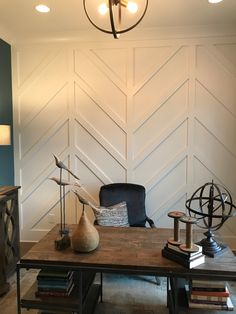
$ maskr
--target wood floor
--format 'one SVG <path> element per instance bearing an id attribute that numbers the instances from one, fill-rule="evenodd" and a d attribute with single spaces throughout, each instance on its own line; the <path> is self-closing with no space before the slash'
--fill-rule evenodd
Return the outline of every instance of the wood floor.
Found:
<path id="1" fill-rule="evenodd" d="M 144 277 L 106 274 L 104 277 L 104 302 L 97 305 L 95 312 L 95 314 L 168 314 L 168 310 L 166 306 L 166 282 L 165 278 L 161 278 L 161 286 L 156 286 L 155 278 L 151 277 Z M 15 277 L 10 278 L 11 289 L 8 294 L 1 298 L 0 299 L 0 314 L 17 314 L 16 299 L 16 282 Z M 22 277 L 21 281 L 22 293 L 24 294 L 32 284 L 34 282 L 36 273 L 34 269 L 26 272 L 22 272 Z M 181 309 L 180 314 L 192 313 L 193 314 L 222 314 L 227 312 L 225 311 L 205 311 Z M 230 282 L 230 290 L 232 294 L 232 299 L 236 308 L 236 282 Z M 22 314 L 38 314 L 38 311 L 32 311 L 22 310 Z M 231 313 L 236 313 L 236 309 L 230 312 Z"/>

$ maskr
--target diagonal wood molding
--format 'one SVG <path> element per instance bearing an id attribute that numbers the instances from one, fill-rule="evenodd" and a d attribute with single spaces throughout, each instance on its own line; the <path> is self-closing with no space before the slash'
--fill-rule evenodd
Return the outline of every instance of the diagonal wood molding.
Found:
<path id="1" fill-rule="evenodd" d="M 147 192 L 147 212 L 154 219 L 157 226 L 172 226 L 165 213 L 171 210 L 185 210 L 185 201 L 198 186 L 213 179 L 227 186 L 232 195 L 236 195 L 236 185 L 235 176 L 232 170 L 236 168 L 235 136 L 236 132 L 236 108 L 235 43 L 211 38 L 197 41 L 179 40 L 131 42 L 124 42 L 117 46 L 104 43 L 79 46 L 75 44 L 56 46 L 44 44 L 36 47 L 22 46 L 13 53 L 14 65 L 14 103 L 16 150 L 15 159 L 17 184 L 22 186 L 20 198 L 21 204 L 22 238 L 26 240 L 39 239 L 51 226 L 48 222 L 48 215 L 53 213 L 57 220 L 58 206 L 58 199 L 55 187 L 47 179 L 49 175 L 56 175 L 57 171 L 53 163 L 52 153 L 59 155 L 80 177 L 82 185 L 81 192 L 92 200 L 97 202 L 99 188 L 102 184 L 121 181 L 135 182 L 145 185 Z M 68 222 L 76 222 L 80 214 L 80 208 L 72 195 L 68 192 Z M 224 231 L 231 245 L 236 234 L 230 222 L 230 227 L 225 226 Z M 30 215 L 33 206 L 34 215 Z"/>

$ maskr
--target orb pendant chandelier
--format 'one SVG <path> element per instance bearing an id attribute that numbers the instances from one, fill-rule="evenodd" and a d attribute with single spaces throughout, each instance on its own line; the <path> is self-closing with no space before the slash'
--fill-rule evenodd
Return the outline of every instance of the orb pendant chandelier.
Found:
<path id="1" fill-rule="evenodd" d="M 142 20 L 147 10 L 149 0 L 96 0 L 98 1 L 90 0 L 83 0 L 83 4 L 84 10 L 88 19 L 93 26 L 99 30 L 105 33 L 109 34 L 113 34 L 114 38 L 119 38 L 119 35 L 129 31 L 136 27 Z"/>

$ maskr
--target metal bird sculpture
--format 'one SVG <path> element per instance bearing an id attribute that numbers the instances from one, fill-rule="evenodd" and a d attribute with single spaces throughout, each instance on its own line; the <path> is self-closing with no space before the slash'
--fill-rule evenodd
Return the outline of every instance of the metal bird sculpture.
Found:
<path id="1" fill-rule="evenodd" d="M 81 184 L 77 182 L 74 182 L 72 183 L 68 181 L 62 180 L 59 179 L 61 178 L 54 177 L 50 177 L 49 179 L 55 182 L 60 186 L 72 185 L 76 187 L 79 187 L 80 189 L 81 185 Z"/>
<path id="2" fill-rule="evenodd" d="M 75 179 L 79 180 L 79 178 L 65 165 L 59 158 L 59 157 L 54 154 L 53 155 L 55 159 L 56 166 L 61 169 L 64 169 L 65 170 L 72 175 Z"/>
<path id="3" fill-rule="evenodd" d="M 94 211 L 98 211 L 99 209 L 100 208 L 88 200 L 82 197 L 77 191 L 73 190 L 73 191 L 78 198 L 81 204 L 83 204 L 83 212 L 84 210 L 84 206 L 87 205 L 91 207 Z"/>
<path id="4" fill-rule="evenodd" d="M 90 207 L 90 202 L 81 196 L 78 192 L 73 190 L 73 191 L 78 198 L 81 204 L 82 203 L 84 205 L 89 205 Z"/>
<path id="5" fill-rule="evenodd" d="M 61 180 L 59 178 L 53 177 L 48 178 L 51 180 L 52 180 L 58 184 L 58 185 L 63 186 L 70 185 L 71 183 L 67 181 Z"/>
<path id="6" fill-rule="evenodd" d="M 66 198 L 65 187 L 72 184 L 70 182 L 62 179 L 63 175 L 63 170 L 67 171 L 70 174 L 76 179 L 79 180 L 79 179 L 62 161 L 54 154 L 53 154 L 55 161 L 56 165 L 59 169 L 60 170 L 60 174 L 59 178 L 55 177 L 50 177 L 49 179 L 55 182 L 59 185 L 60 189 L 59 188 L 60 194 L 60 226 L 59 235 L 60 235 L 59 239 L 55 239 L 55 247 L 58 251 L 59 250 L 65 249 L 70 246 L 70 242 L 69 229 L 66 225 Z M 76 181 L 73 185 L 78 187 L 82 186 L 77 182 Z"/>
<path id="7" fill-rule="evenodd" d="M 56 165 L 59 169 L 60 170 L 60 174 L 59 178 L 55 177 L 52 177 L 48 179 L 55 181 L 60 188 L 60 228 L 59 232 L 60 238 L 55 240 L 55 247 L 58 251 L 59 250 L 65 249 L 70 246 L 70 242 L 69 229 L 66 225 L 66 198 L 65 187 L 72 184 L 70 182 L 62 179 L 63 175 L 63 170 L 67 171 L 70 174 L 76 179 L 79 180 L 79 179 L 62 161 L 54 154 L 53 154 L 55 161 Z M 72 185 L 79 187 L 81 186 L 80 183 L 76 182 Z"/>

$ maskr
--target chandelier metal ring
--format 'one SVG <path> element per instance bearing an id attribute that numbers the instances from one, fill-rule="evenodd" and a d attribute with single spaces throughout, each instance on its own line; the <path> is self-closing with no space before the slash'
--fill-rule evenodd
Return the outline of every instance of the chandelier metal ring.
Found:
<path id="1" fill-rule="evenodd" d="M 114 2 L 120 6 L 120 1 L 122 0 L 108 0 L 109 15 L 111 30 L 108 30 L 101 27 L 96 24 L 92 19 L 89 14 L 86 3 L 89 0 L 83 0 L 83 5 L 85 13 L 88 19 L 93 26 L 97 29 L 105 33 L 109 34 L 113 34 L 114 38 L 118 39 L 120 34 L 121 34 L 129 31 L 136 27 L 142 20 L 146 13 L 148 6 L 149 0 L 144 0 L 145 2 L 145 6 L 143 10 L 143 12 L 137 21 L 132 25 L 124 29 L 117 29 L 115 25 L 114 13 L 113 9 L 114 5 Z M 121 22 L 121 9 L 120 7 L 119 18 L 119 22 Z"/>

